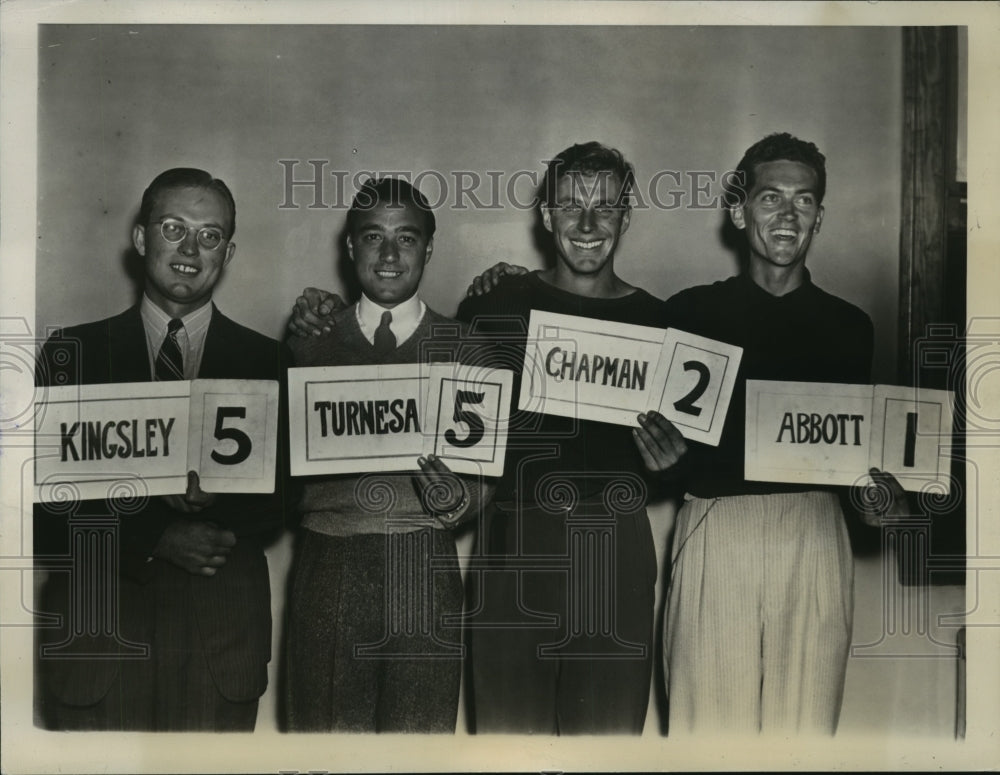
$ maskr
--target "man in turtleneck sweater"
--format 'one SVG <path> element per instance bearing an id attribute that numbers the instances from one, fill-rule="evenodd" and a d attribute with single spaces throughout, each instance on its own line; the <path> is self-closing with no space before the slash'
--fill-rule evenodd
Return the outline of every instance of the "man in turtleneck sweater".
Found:
<path id="1" fill-rule="evenodd" d="M 476 514 L 488 486 L 451 475 L 439 459 L 419 459 L 420 470 L 372 476 L 359 475 L 314 476 L 303 481 L 302 515 L 288 605 L 286 710 L 288 728 L 295 731 L 412 732 L 454 732 L 461 672 L 460 630 L 443 627 L 443 616 L 460 614 L 464 594 L 450 525 Z M 422 363 L 434 349 L 433 340 L 454 349 L 458 324 L 428 308 L 417 293 L 424 268 L 432 253 L 435 218 L 424 195 L 403 179 L 368 180 L 355 197 L 348 215 L 347 250 L 364 293 L 358 303 L 337 312 L 335 332 L 319 337 L 291 339 L 296 366 L 351 366 Z M 396 614 L 414 619 L 429 618 L 431 637 L 414 637 L 407 627 L 394 634 L 393 618 Z M 391 526 L 382 510 L 371 508 L 372 487 L 392 488 Z M 454 497 L 432 505 L 423 488 L 430 482 L 449 485 Z"/>

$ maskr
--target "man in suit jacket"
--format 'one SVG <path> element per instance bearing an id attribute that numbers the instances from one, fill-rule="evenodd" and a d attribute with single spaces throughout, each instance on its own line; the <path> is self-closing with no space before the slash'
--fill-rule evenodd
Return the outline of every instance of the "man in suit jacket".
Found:
<path id="1" fill-rule="evenodd" d="M 282 522 L 281 463 L 274 495 L 212 495 L 201 490 L 196 472 L 190 472 L 185 495 L 81 502 L 73 509 L 39 505 L 35 509 L 36 558 L 67 556 L 71 522 L 88 517 L 117 518 L 118 568 L 84 568 L 78 557 L 72 573 L 51 572 L 43 597 L 42 612 L 60 614 L 61 627 L 41 629 L 41 640 L 48 647 L 40 659 L 42 714 L 45 725 L 58 729 L 253 730 L 259 697 L 266 688 L 271 639 L 270 588 L 263 542 Z M 132 237 L 144 265 L 145 287 L 141 302 L 115 317 L 58 331 L 42 347 L 36 377 L 38 385 L 122 383 L 166 379 L 215 378 L 281 380 L 285 351 L 279 343 L 226 318 L 211 301 L 213 290 L 234 253 L 235 206 L 227 185 L 202 170 L 178 168 L 161 173 L 145 191 Z M 105 600 L 118 624 L 110 632 L 81 621 L 80 599 Z"/>

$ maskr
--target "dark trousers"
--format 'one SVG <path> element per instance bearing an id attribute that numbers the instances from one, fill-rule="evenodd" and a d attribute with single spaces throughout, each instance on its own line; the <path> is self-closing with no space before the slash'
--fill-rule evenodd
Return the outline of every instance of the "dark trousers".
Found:
<path id="1" fill-rule="evenodd" d="M 412 732 L 455 732 L 463 650 L 460 625 L 445 627 L 441 618 L 460 614 L 463 594 L 454 541 L 449 532 L 431 529 L 384 535 L 330 536 L 304 529 L 300 533 L 288 605 L 286 662 L 285 725 L 291 731 Z"/>
<path id="2" fill-rule="evenodd" d="M 40 658 L 42 685 L 41 710 L 47 728 L 62 730 L 215 731 L 254 731 L 259 700 L 233 702 L 219 692 L 208 664 L 197 621 L 190 605 L 186 572 L 161 562 L 151 580 L 142 586 L 124 577 L 120 581 L 120 594 L 127 603 L 122 607 L 131 613 L 120 624 L 120 633 L 128 642 L 148 645 L 147 657 L 119 659 L 109 655 L 102 656 L 99 672 L 95 662 L 70 655 Z M 68 611 L 69 588 L 64 574 L 54 574 L 44 590 L 48 610 Z M 88 681 L 88 676 L 107 675 L 110 661 L 112 677 L 105 688 L 79 691 Z M 65 631 L 46 632 L 42 642 L 56 643 L 65 636 Z M 104 693 L 97 702 L 85 702 L 67 697 L 94 696 Z M 76 647 L 83 651 L 89 644 L 82 640 Z M 97 644 L 105 649 L 109 640 Z"/>
<path id="3" fill-rule="evenodd" d="M 518 514 L 495 508 L 491 516 L 489 553 L 496 567 L 470 576 L 469 620 L 476 732 L 542 733 L 547 734 L 642 733 L 648 702 L 651 673 L 656 562 L 650 526 L 645 510 L 587 521 L 530 508 Z"/>

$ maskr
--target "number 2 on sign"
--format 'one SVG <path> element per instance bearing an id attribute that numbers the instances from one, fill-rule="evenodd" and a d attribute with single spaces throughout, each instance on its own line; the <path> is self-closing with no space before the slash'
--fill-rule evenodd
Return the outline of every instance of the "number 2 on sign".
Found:
<path id="1" fill-rule="evenodd" d="M 709 368 L 699 361 L 690 360 L 683 363 L 684 371 L 696 371 L 698 375 L 698 381 L 688 393 L 673 404 L 677 411 L 696 416 L 701 415 L 702 409 L 694 404 L 705 392 L 710 382 L 711 376 Z"/>

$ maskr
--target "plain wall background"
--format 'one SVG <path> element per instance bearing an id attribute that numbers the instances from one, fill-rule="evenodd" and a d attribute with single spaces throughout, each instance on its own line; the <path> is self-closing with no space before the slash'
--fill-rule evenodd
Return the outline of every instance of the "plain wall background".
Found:
<path id="1" fill-rule="evenodd" d="M 748 145 L 772 131 L 787 131 L 815 142 L 828 157 L 829 178 L 826 219 L 808 261 L 817 284 L 859 305 L 872 316 L 876 331 L 876 379 L 891 379 L 895 363 L 901 128 L 901 44 L 899 28 L 462 27 L 57 25 L 41 27 L 39 81 L 39 226 L 36 311 L 39 329 L 101 318 L 131 304 L 135 290 L 123 267 L 132 223 L 142 191 L 155 174 L 171 166 L 202 166 L 228 182 L 237 200 L 236 257 L 215 298 L 229 315 L 272 336 L 281 334 L 291 304 L 303 286 L 342 287 L 333 266 L 345 209 L 311 209 L 313 193 L 296 187 L 297 209 L 279 209 L 285 198 L 285 159 L 298 159 L 297 179 L 312 178 L 310 159 L 326 160 L 324 202 L 337 201 L 334 169 L 350 178 L 361 171 L 423 171 L 427 196 L 439 199 L 439 172 L 453 186 L 455 171 L 500 175 L 504 187 L 520 169 L 540 176 L 544 161 L 573 142 L 597 139 L 620 148 L 636 167 L 641 193 L 657 178 L 661 203 L 673 202 L 674 179 L 656 173 L 674 170 L 687 190 L 679 208 L 638 210 L 619 251 L 618 269 L 626 279 L 661 297 L 733 274 L 737 263 L 720 239 L 723 214 L 718 208 L 691 209 L 693 171 L 721 175 L 735 166 Z M 532 212 L 508 206 L 493 210 L 439 208 L 436 248 L 423 288 L 429 304 L 449 315 L 474 274 L 502 259 L 540 267 Z M 530 188 L 523 177 L 515 190 L 522 201 Z M 710 187 L 697 204 L 720 193 L 718 183 Z M 489 184 L 476 191 L 487 202 Z"/>
<path id="2" fill-rule="evenodd" d="M 281 336 L 291 304 L 306 284 L 343 291 L 339 245 L 352 180 L 360 172 L 424 172 L 424 191 L 434 201 L 440 194 L 438 173 L 448 182 L 446 204 L 437 209 L 438 237 L 422 291 L 429 304 L 445 314 L 453 313 L 469 280 L 500 259 L 538 267 L 544 264 L 534 242 L 535 213 L 514 207 L 454 210 L 456 171 L 476 173 L 487 182 L 491 171 L 504 188 L 519 170 L 541 177 L 544 161 L 571 143 L 597 139 L 619 148 L 636 167 L 640 194 L 665 170 L 680 175 L 681 185 L 661 175 L 661 201 L 675 201 L 671 190 L 685 191 L 675 209 L 638 209 L 616 259 L 619 272 L 627 280 L 663 298 L 692 285 L 733 275 L 738 264 L 722 240 L 723 212 L 716 207 L 689 207 L 721 193 L 719 178 L 736 165 L 748 144 L 773 131 L 788 131 L 817 143 L 829 160 L 823 233 L 814 241 L 808 264 L 820 286 L 861 306 L 874 320 L 876 335 L 875 381 L 892 381 L 895 372 L 903 61 L 899 28 L 176 26 L 114 25 L 54 25 L 41 27 L 39 61 L 38 251 L 36 257 L 36 331 L 106 317 L 135 302 L 130 232 L 144 186 L 162 170 L 173 166 L 203 167 L 228 182 L 237 200 L 236 256 L 216 293 L 217 304 L 230 316 L 271 336 Z M 278 160 L 298 160 L 295 178 L 313 177 L 307 160 L 326 160 L 323 199 L 345 207 L 311 208 L 313 193 L 304 186 L 293 191 L 298 207 L 285 208 L 285 169 Z M 877 675 L 850 682 L 845 721 L 847 728 L 885 726 L 893 709 L 876 701 L 851 702 L 851 685 L 871 686 Z M 276 623 L 280 622 L 290 543 L 287 538 L 270 550 Z M 673 513 L 665 507 L 653 511 L 657 550 L 662 556 Z M 272 686 L 262 703 L 258 728 L 273 728 L 276 660 L 272 661 Z M 929 703 L 939 714 L 914 732 L 940 730 L 950 717 L 947 701 Z M 879 590 L 859 585 L 859 609 L 877 604 Z M 691 185 L 697 171 L 709 191 L 692 200 Z M 910 683 L 905 675 L 895 679 L 893 698 Z M 347 177 L 347 190 L 338 192 L 333 170 Z M 514 191 L 524 201 L 530 187 L 523 180 Z M 486 182 L 475 191 L 483 201 L 491 194 Z M 647 734 L 656 734 L 655 715 L 647 721 Z"/>

